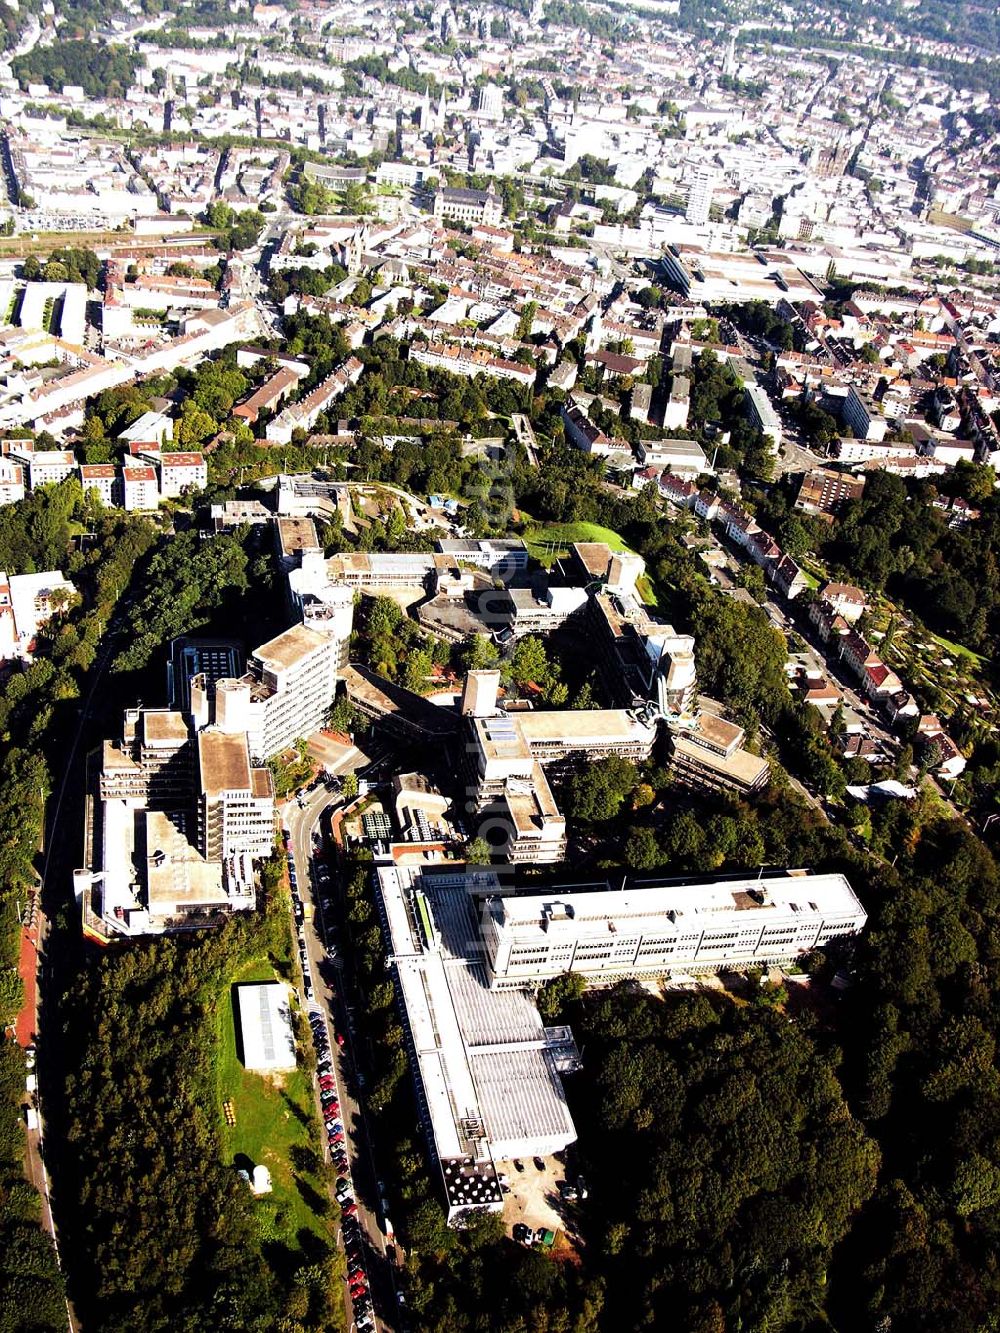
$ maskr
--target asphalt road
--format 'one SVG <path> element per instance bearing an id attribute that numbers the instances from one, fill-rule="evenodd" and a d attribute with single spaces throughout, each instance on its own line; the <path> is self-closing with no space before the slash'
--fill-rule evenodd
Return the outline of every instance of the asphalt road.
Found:
<path id="1" fill-rule="evenodd" d="M 328 945 L 338 937 L 332 918 L 340 902 L 340 872 L 327 839 L 317 846 L 324 814 L 340 806 L 341 797 L 321 787 L 307 798 L 303 807 L 292 805 L 285 814 L 302 902 L 311 895 L 314 910 L 304 926 L 305 947 L 313 988 L 313 1002 L 306 1005 L 321 1010 L 328 1027 L 351 1177 L 363 1241 L 364 1260 L 378 1329 L 393 1333 L 397 1310 L 394 1277 L 397 1256 L 394 1246 L 386 1242 L 379 1211 L 379 1192 L 367 1119 L 359 1099 L 360 1087 L 352 1017 L 347 1007 L 342 978 L 343 961 L 338 951 L 335 960 L 328 955 Z M 343 772 L 367 765 L 368 757 L 357 753 L 342 766 Z M 354 1322 L 350 1299 L 345 1289 L 349 1327 Z M 331 903 L 331 910 L 324 913 L 323 899 Z"/>

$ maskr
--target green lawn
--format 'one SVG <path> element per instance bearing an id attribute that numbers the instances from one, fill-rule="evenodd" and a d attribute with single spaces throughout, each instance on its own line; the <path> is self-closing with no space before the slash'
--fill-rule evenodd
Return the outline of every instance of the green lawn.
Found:
<path id="1" fill-rule="evenodd" d="M 546 566 L 551 566 L 558 557 L 566 553 L 574 542 L 604 542 L 614 551 L 618 552 L 630 550 L 619 534 L 613 530 L 594 523 L 581 521 L 576 523 L 548 524 L 527 530 L 523 538 L 531 557 Z"/>
<path id="2" fill-rule="evenodd" d="M 984 664 L 987 659 L 961 644 L 948 640 L 942 636 L 931 633 L 930 637 L 947 651 L 951 656 L 963 657 L 973 661 L 978 665 Z"/>
<path id="3" fill-rule="evenodd" d="M 657 596 L 651 580 L 648 575 L 641 575 L 636 581 L 636 590 L 642 603 L 650 608 L 657 609 L 659 604 Z"/>
<path id="4" fill-rule="evenodd" d="M 266 1076 L 245 1070 L 238 1057 L 231 985 L 227 984 L 220 990 L 217 1013 L 217 1039 L 216 1058 L 217 1110 L 224 1161 L 231 1165 L 239 1154 L 270 1169 L 273 1191 L 257 1201 L 262 1234 L 295 1250 L 300 1248 L 299 1232 L 304 1228 L 332 1241 L 330 1218 L 319 1215 L 313 1205 L 328 1197 L 323 1177 L 308 1167 L 316 1162 L 309 1154 L 322 1153 L 309 1072 L 300 1067 L 290 1072 Z M 246 965 L 234 979 L 234 983 L 274 980 L 274 971 L 267 962 Z M 231 1100 L 236 1118 L 234 1127 L 227 1124 L 222 1105 Z"/>

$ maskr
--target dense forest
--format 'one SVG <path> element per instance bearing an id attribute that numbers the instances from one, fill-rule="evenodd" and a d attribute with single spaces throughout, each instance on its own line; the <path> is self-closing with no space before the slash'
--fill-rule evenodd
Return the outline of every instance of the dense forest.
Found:
<path id="1" fill-rule="evenodd" d="M 81 86 L 87 97 L 124 97 L 134 82 L 138 62 L 136 57 L 122 47 L 100 45 L 84 40 L 69 40 L 47 45 L 38 45 L 25 54 L 16 56 L 11 63 L 14 76 L 25 91 L 29 83 L 43 83 L 58 93 L 67 85 Z"/>
<path id="2" fill-rule="evenodd" d="M 1000 499 L 994 491 L 992 472 L 963 462 L 947 477 L 908 482 L 880 469 L 868 474 L 863 495 L 845 505 L 831 529 L 793 511 L 794 494 L 787 482 L 757 504 L 760 522 L 794 555 L 816 550 L 833 573 L 872 591 L 884 591 L 920 617 L 929 627 L 974 649 L 988 651 L 1000 632 Z M 961 496 L 979 509 L 979 519 L 965 526 L 950 527 L 947 514 L 932 503 L 939 497 Z"/>
<path id="3" fill-rule="evenodd" d="M 66 1082 L 59 1200 L 76 1304 L 86 1326 L 108 1331 L 225 1329 L 262 1333 L 278 1329 L 334 1330 L 342 1328 L 341 1271 L 330 1239 L 300 1232 L 296 1248 L 261 1228 L 258 1206 L 232 1166 L 222 1162 L 215 1071 L 218 1005 L 229 1003 L 230 982 L 242 965 L 263 957 L 290 975 L 290 908 L 275 865 L 265 911 L 234 919 L 217 931 L 163 940 L 87 963 L 63 1003 L 65 1049 L 75 1054 Z"/>
<path id="4" fill-rule="evenodd" d="M 24 1117 L 21 1106 L 25 1085 L 25 1058 L 19 1047 L 10 1038 L 0 1042 L 0 1333 L 63 1333 L 67 1324 L 65 1296 L 53 1246 L 47 1233 L 40 1227 L 40 1200 L 24 1174 Z"/>

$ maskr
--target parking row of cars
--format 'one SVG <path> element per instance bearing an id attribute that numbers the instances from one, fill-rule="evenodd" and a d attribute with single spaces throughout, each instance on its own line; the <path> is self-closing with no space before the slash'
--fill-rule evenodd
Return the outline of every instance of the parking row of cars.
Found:
<path id="1" fill-rule="evenodd" d="M 353 1320 L 359 1333 L 373 1333 L 376 1328 L 364 1258 L 364 1242 L 359 1223 L 344 1121 L 327 1018 L 315 997 L 305 938 L 305 913 L 299 889 L 293 855 L 289 852 L 289 874 L 305 995 L 308 1005 L 308 1016 L 317 1062 L 317 1085 L 326 1141 L 331 1161 L 336 1172 L 335 1193 L 341 1216 L 341 1230 L 347 1262 L 347 1273 Z M 339 1032 L 336 1037 L 338 1044 L 344 1044 Z"/>
<path id="2" fill-rule="evenodd" d="M 374 1330 L 375 1326 L 364 1259 L 363 1244 L 353 1186 L 344 1125 L 327 1022 L 319 1006 L 311 1006 L 309 1017 L 317 1059 L 317 1080 L 325 1132 L 331 1160 L 336 1172 L 335 1195 L 341 1211 L 341 1228 L 347 1262 L 347 1272 L 354 1322 L 361 1332 Z"/>

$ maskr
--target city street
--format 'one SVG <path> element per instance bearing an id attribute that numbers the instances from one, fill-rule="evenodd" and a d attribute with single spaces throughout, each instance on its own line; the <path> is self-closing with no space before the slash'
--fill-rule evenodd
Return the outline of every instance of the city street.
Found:
<path id="1" fill-rule="evenodd" d="M 328 1031 L 354 1194 L 367 1276 L 378 1329 L 395 1330 L 396 1300 L 393 1276 L 396 1253 L 384 1232 L 384 1215 L 380 1215 L 379 1191 L 366 1116 L 358 1098 L 363 1078 L 356 1061 L 354 1025 L 341 985 L 341 960 L 335 948 L 336 932 L 323 905 L 325 900 L 332 905 L 339 892 L 338 867 L 331 857 L 331 849 L 320 833 L 326 815 L 341 806 L 341 795 L 322 786 L 307 798 L 304 805 L 290 804 L 283 817 L 289 832 L 289 849 L 296 867 L 299 892 L 305 905 L 311 898 L 312 911 L 306 910 L 303 934 L 314 995 L 305 1008 L 321 1015 Z M 371 762 L 365 755 L 355 750 L 344 762 L 342 771 L 352 771 Z M 349 1321 L 355 1321 L 349 1294 L 345 1291 Z"/>

